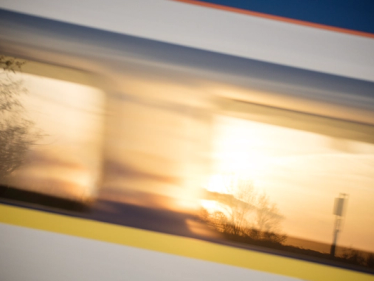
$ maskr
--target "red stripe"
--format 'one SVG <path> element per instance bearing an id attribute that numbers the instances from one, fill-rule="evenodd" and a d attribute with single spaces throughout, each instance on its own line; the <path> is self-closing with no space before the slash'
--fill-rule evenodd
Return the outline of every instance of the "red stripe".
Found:
<path id="1" fill-rule="evenodd" d="M 262 13 L 251 11 L 215 4 L 204 2 L 193 0 L 171 0 L 173 1 L 186 3 L 191 4 L 217 9 L 248 15 L 258 17 L 274 20 L 295 24 L 316 28 L 337 32 L 365 37 L 374 38 L 374 34 L 366 32 L 357 31 L 343 28 L 336 27 L 304 21 L 277 16 Z"/>

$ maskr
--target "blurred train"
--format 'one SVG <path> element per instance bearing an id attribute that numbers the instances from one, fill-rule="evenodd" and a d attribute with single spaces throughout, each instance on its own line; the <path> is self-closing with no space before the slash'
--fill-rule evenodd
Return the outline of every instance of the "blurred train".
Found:
<path id="1" fill-rule="evenodd" d="M 55 9 L 70 10 L 69 5 L 45 7 L 39 11 L 26 5 L 18 7 L 6 2 L 0 11 L 1 105 L 0 138 L 1 142 L 0 201 L 1 242 L 0 271 L 3 280 L 102 280 L 223 280 L 228 278 L 270 280 L 374 280 L 374 220 L 371 216 L 374 180 L 374 82 L 373 39 L 279 22 L 219 11 L 168 1 L 164 20 L 154 19 L 155 31 L 140 26 L 116 28 L 116 16 L 100 25 L 100 10 L 96 7 L 98 22 L 90 24 L 91 16 L 66 15 L 67 22 L 61 22 Z M 231 30 L 199 40 L 189 34 L 186 25 L 175 33 L 168 23 L 170 14 L 184 10 L 202 20 L 198 12 L 210 14 L 216 19 L 232 19 Z M 274 30 L 279 25 L 285 38 L 253 32 L 252 36 L 261 42 L 251 42 L 249 35 L 228 35 L 244 31 L 235 24 L 246 18 L 261 30 Z M 124 23 L 142 24 L 142 20 L 130 15 L 132 4 L 124 12 Z M 302 49 L 317 38 L 326 40 L 318 45 L 326 50 Z M 278 46 L 266 46 L 280 39 L 285 41 Z M 335 200 L 341 204 L 333 209 Z"/>

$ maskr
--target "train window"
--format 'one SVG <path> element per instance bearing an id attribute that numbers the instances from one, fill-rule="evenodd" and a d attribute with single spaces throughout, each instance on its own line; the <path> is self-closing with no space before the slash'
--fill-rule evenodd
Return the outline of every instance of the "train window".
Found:
<path id="1" fill-rule="evenodd" d="M 59 198 L 73 202 L 88 202 L 96 195 L 101 173 L 101 162 L 104 110 L 104 95 L 102 91 L 92 85 L 89 75 L 79 71 L 41 63 L 2 56 L 0 113 L 1 161 L 0 177 L 2 188 L 2 197 L 22 200 L 49 203 L 54 198 Z M 66 204 L 55 200 L 55 205 Z"/>
<path id="2" fill-rule="evenodd" d="M 354 122 L 340 118 L 345 113 L 333 105 L 330 96 L 324 92 L 323 110 L 310 115 L 307 106 L 301 108 L 300 112 L 273 106 L 296 98 L 275 92 L 279 82 L 268 85 L 266 79 L 255 82 L 261 84 L 258 90 L 246 84 L 236 92 L 227 95 L 240 82 L 236 76 L 217 75 L 213 70 L 196 71 L 192 68 L 134 58 L 128 59 L 125 55 L 120 59 L 90 59 L 98 64 L 91 70 L 100 73 L 100 79 L 86 72 L 34 62 L 25 62 L 3 57 L 1 114 L 6 118 L 1 119 L 0 140 L 4 145 L 0 154 L 6 160 L 1 168 L 1 197 L 68 209 L 80 208 L 90 212 L 75 212 L 70 214 L 96 220 L 201 239 L 228 245 L 273 252 L 321 262 L 367 270 L 373 270 L 374 248 L 372 241 L 374 220 L 370 215 L 373 209 L 369 199 L 374 196 L 374 125 L 360 121 L 373 118 L 362 113 Z M 333 107 L 339 118 L 326 117 L 323 113 Z M 270 86 L 274 95 L 270 98 L 259 91 Z M 289 82 L 282 90 L 296 90 L 300 89 Z M 110 83 L 97 84 L 104 76 Z M 251 102 L 242 100 L 243 96 L 253 98 Z M 359 110 L 353 107 L 349 117 Z"/>
<path id="3" fill-rule="evenodd" d="M 227 239 L 245 244 L 260 245 L 283 251 L 325 260 L 372 268 L 374 245 L 372 241 L 374 230 L 374 220 L 371 215 L 374 210 L 371 199 L 374 195 L 374 129 L 372 125 L 351 122 L 254 104 L 236 100 L 225 99 L 222 103 L 220 113 L 214 118 L 212 144 L 213 158 L 211 175 L 205 185 L 205 195 L 201 202 L 203 218 L 212 228 L 221 233 Z"/>

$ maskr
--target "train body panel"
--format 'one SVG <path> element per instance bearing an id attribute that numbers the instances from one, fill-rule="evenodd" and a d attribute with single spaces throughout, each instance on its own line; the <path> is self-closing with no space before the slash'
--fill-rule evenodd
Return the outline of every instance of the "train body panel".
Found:
<path id="1" fill-rule="evenodd" d="M 224 279 L 299 280 L 373 280 L 374 221 L 371 216 L 374 178 L 374 81 L 374 38 L 342 33 L 172 1 L 142 1 L 105 4 L 87 0 L 75 6 L 69 2 L 47 4 L 4 1 L 0 5 L 0 61 L 1 66 L 0 135 L 2 142 L 0 176 L 0 231 L 1 241 L 0 274 L 7 280 L 67 280 L 124 280 L 190 280 Z M 333 211 L 334 201 L 339 202 L 339 212 Z"/>

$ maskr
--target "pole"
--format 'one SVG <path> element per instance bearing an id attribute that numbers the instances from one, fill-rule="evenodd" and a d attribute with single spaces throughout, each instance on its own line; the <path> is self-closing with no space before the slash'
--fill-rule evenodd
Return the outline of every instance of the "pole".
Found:
<path id="1" fill-rule="evenodd" d="M 338 238 L 338 234 L 340 230 L 340 226 L 341 218 L 340 216 L 335 216 L 335 224 L 333 234 L 333 242 L 331 246 L 330 253 L 330 254 L 333 258 L 335 255 L 337 239 Z"/>
<path id="2" fill-rule="evenodd" d="M 335 221 L 333 233 L 333 241 L 331 246 L 330 253 L 331 257 L 335 257 L 336 247 L 339 231 L 340 233 L 341 228 L 341 224 L 344 213 L 345 202 L 348 196 L 348 195 L 344 193 L 340 193 L 339 197 L 334 199 L 336 200 L 335 201 L 333 213 L 335 216 Z"/>

